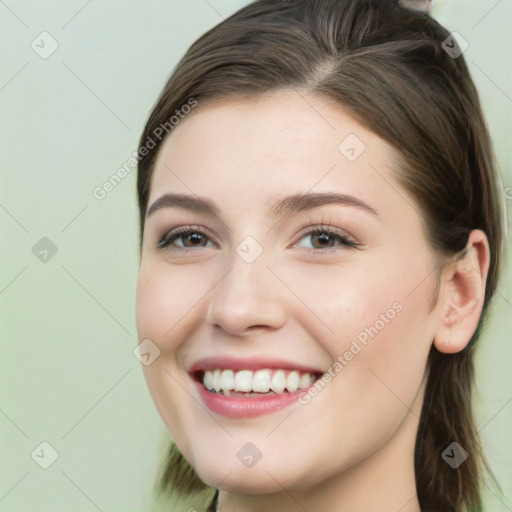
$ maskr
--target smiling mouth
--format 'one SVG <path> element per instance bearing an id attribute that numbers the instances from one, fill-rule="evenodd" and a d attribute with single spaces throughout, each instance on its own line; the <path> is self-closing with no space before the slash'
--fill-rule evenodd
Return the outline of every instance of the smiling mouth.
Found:
<path id="1" fill-rule="evenodd" d="M 243 370 L 221 369 L 216 369 L 195 371 L 192 375 L 195 380 L 204 386 L 209 392 L 226 396 L 244 398 L 268 396 L 293 393 L 307 388 L 317 380 L 322 375 L 318 373 L 313 373 L 294 370 L 277 369 Z"/>

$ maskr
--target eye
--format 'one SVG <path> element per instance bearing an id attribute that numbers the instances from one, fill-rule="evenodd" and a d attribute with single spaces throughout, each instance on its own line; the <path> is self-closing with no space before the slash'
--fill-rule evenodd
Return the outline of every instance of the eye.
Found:
<path id="1" fill-rule="evenodd" d="M 161 249 L 172 246 L 173 248 L 186 249 L 184 250 L 191 249 L 208 247 L 208 242 L 211 242 L 215 245 L 209 237 L 203 230 L 189 226 L 182 227 L 172 230 L 159 240 L 158 244 L 158 248 Z"/>
<path id="2" fill-rule="evenodd" d="M 185 226 L 174 229 L 170 231 L 158 241 L 158 248 L 163 249 L 167 248 L 183 250 L 192 250 L 199 248 L 215 247 L 217 246 L 210 236 L 202 229 L 191 226 Z M 291 247 L 302 247 L 314 250 L 336 250 L 336 246 L 354 248 L 360 245 L 346 233 L 323 225 L 310 230 L 300 238 L 300 241 L 310 239 L 310 246 L 298 243 Z"/>
<path id="3" fill-rule="evenodd" d="M 310 239 L 310 245 L 299 244 L 298 246 L 313 249 L 333 249 L 337 246 L 354 248 L 358 246 L 357 242 L 349 237 L 346 233 L 326 226 L 322 226 L 311 230 L 304 235 L 300 240 L 305 240 Z M 296 243 L 293 247 L 297 247 Z"/>

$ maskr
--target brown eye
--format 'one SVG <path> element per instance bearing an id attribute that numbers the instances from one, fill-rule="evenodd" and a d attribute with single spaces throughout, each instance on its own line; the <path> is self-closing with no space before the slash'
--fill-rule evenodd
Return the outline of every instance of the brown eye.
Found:
<path id="1" fill-rule="evenodd" d="M 168 247 L 190 249 L 205 247 L 207 247 L 208 242 L 211 242 L 210 238 L 200 230 L 187 228 L 178 228 L 180 229 L 173 230 L 164 236 L 158 243 L 158 248 L 164 248 Z"/>
<path id="2" fill-rule="evenodd" d="M 315 234 L 310 234 L 311 240 L 315 240 L 315 238 L 318 242 L 319 247 L 315 247 L 318 248 L 333 247 L 333 243 L 334 244 L 334 246 L 336 241 L 334 236 L 327 233 L 318 233 L 320 234 L 313 233 Z"/>
<path id="3" fill-rule="evenodd" d="M 302 237 L 301 240 L 307 240 L 309 237 L 310 243 L 309 245 L 299 244 L 299 246 L 311 249 L 332 249 L 337 246 L 346 247 L 357 247 L 358 243 L 350 239 L 344 234 L 338 232 L 331 229 L 323 228 L 311 231 Z"/>
<path id="4" fill-rule="evenodd" d="M 203 235 L 199 233 L 194 232 L 189 234 L 183 235 L 181 235 L 177 238 L 182 240 L 184 246 L 187 247 L 188 242 L 190 242 L 190 247 L 203 246 L 204 246 L 204 242 L 208 240 Z"/>

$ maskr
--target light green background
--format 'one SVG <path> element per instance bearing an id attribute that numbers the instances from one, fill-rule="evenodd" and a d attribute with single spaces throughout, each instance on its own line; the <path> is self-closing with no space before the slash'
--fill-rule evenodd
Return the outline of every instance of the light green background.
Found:
<path id="1" fill-rule="evenodd" d="M 1 66 L 0 71 L 1 173 L 0 214 L 1 239 L 0 302 L 2 319 L 0 428 L 1 442 L 0 511 L 148 511 L 159 456 L 168 436 L 148 393 L 138 360 L 132 355 L 137 343 L 134 312 L 134 295 L 138 260 L 135 170 L 102 200 L 94 199 L 93 190 L 104 183 L 133 154 L 148 113 L 176 62 L 194 39 L 247 2 L 231 0 L 142 1 L 100 0 L 44 1 L 0 0 Z M 451 30 L 457 31 L 470 43 L 466 55 L 483 102 L 506 186 L 512 187 L 511 158 L 512 90 L 512 0 L 437 0 L 433 14 Z M 510 338 L 512 310 L 511 268 L 509 263 L 495 301 L 493 314 L 478 359 L 478 420 L 488 458 L 507 495 L 505 506 L 491 492 L 487 498 L 489 512 L 512 510 L 512 383 Z M 30 454 L 45 440 L 60 454 L 55 463 L 44 471 L 35 463 Z M 60 45 L 48 59 L 41 58 L 30 46 L 46 30 Z M 47 237 L 59 248 L 57 254 L 44 264 L 31 251 L 40 238 Z"/>

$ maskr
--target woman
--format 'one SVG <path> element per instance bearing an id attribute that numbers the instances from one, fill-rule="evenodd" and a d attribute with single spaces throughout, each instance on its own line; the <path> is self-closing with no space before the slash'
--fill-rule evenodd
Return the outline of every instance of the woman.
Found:
<path id="1" fill-rule="evenodd" d="M 151 114 L 140 140 L 138 182 L 141 236 L 141 257 L 137 293 L 138 338 L 154 346 L 159 356 L 143 368 L 152 398 L 173 440 L 160 487 L 184 495 L 207 490 L 211 511 L 299 510 L 436 512 L 481 510 L 482 456 L 471 405 L 474 347 L 498 279 L 503 241 L 503 213 L 500 182 L 478 96 L 455 38 L 429 16 L 388 0 L 257 0 L 207 32 L 193 44 L 174 71 Z"/>

